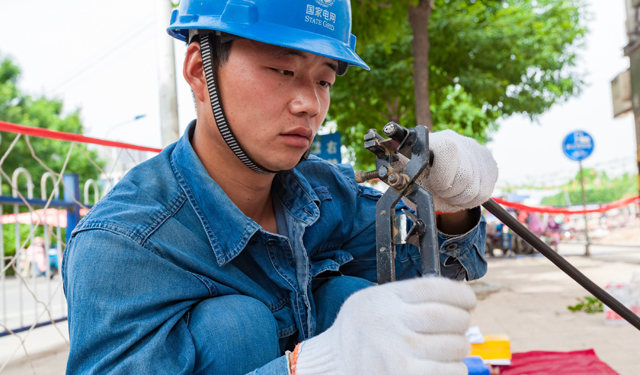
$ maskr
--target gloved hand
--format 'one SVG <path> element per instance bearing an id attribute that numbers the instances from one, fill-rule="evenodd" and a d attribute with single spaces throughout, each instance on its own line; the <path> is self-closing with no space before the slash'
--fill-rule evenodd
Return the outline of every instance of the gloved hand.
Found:
<path id="1" fill-rule="evenodd" d="M 474 139 L 459 135 L 450 129 L 429 134 L 429 146 L 435 156 L 435 160 L 428 177 L 420 176 L 415 181 L 421 186 L 433 193 L 435 210 L 439 212 L 450 213 L 479 206 L 490 198 L 498 177 L 498 170 L 497 165 L 488 149 L 480 145 Z M 409 160 L 400 154 L 400 161 L 396 165 L 403 167 Z"/>
<path id="2" fill-rule="evenodd" d="M 413 375 L 466 375 L 468 370 L 461 360 L 469 354 L 470 346 L 465 335 L 469 323 L 470 312 L 476 305 L 476 296 L 468 285 L 443 278 L 429 277 L 396 282 L 370 287 L 356 293 L 346 300 L 333 324 L 327 331 L 300 344 L 295 373 L 299 375 L 385 375 L 392 374 Z"/>

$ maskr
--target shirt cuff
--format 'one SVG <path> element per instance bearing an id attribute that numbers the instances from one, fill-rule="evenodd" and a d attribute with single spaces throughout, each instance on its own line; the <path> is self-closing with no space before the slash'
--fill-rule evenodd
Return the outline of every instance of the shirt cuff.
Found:
<path id="1" fill-rule="evenodd" d="M 439 243 L 443 244 L 445 241 L 449 242 L 453 241 L 458 242 L 463 242 L 473 235 L 477 230 L 480 223 L 484 221 L 484 217 L 482 216 L 480 206 L 478 206 L 469 210 L 472 215 L 474 215 L 475 220 L 476 224 L 467 232 L 463 234 L 456 235 L 452 235 L 444 233 L 439 230 L 437 232 Z"/>
<path id="2" fill-rule="evenodd" d="M 486 223 L 479 206 L 470 210 L 477 218 L 477 223 L 473 228 L 464 234 L 456 235 L 451 235 L 438 231 L 438 237 L 441 267 L 441 275 L 448 278 L 458 280 L 471 280 L 479 278 L 485 274 L 487 269 L 486 259 L 484 257 L 484 251 L 486 227 Z"/>

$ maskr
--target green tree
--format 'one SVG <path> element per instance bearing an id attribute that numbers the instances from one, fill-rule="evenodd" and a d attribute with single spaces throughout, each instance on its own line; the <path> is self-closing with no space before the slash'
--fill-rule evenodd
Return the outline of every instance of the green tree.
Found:
<path id="1" fill-rule="evenodd" d="M 418 48 L 424 55 L 424 48 L 414 44 L 418 30 L 409 19 L 411 11 L 428 3 L 424 0 L 399 0 L 388 2 L 363 0 L 353 2 L 354 32 L 360 38 L 356 50 L 372 68 L 371 73 L 354 68 L 336 82 L 328 118 L 336 122 L 352 159 L 356 159 L 356 168 L 365 169 L 372 166 L 374 157 L 362 147 L 362 137 L 370 127 L 380 129 L 387 121 L 395 121 L 410 127 L 416 124 L 433 125 L 433 130 L 449 128 L 483 142 L 488 140 L 488 132 L 497 128 L 498 119 L 517 113 L 524 113 L 534 118 L 555 104 L 578 94 L 583 83 L 581 76 L 573 70 L 576 54 L 586 30 L 583 22 L 586 15 L 582 0 L 437 0 L 429 11 L 427 39 L 427 61 L 415 57 Z M 413 82 L 424 82 L 425 76 L 428 81 L 428 99 L 420 98 Z M 416 74 L 416 69 L 428 69 L 427 73 Z M 423 108 L 426 104 L 429 113 L 426 121 Z"/>
<path id="2" fill-rule="evenodd" d="M 43 96 L 35 98 L 21 92 L 18 87 L 20 69 L 9 58 L 0 56 L 0 121 L 78 134 L 82 134 L 83 130 L 78 109 L 65 117 L 62 113 L 63 103 L 59 100 L 47 98 Z M 10 178 L 15 168 L 24 167 L 29 171 L 34 181 L 34 198 L 41 198 L 40 178 L 47 170 L 33 157 L 25 140 L 21 139 L 16 144 L 8 156 L 0 166 Z M 62 141 L 35 137 L 28 138 L 37 157 L 43 161 L 50 169 L 57 173 L 61 171 L 71 143 Z M 82 181 L 92 178 L 97 179 L 101 172 L 87 159 L 84 153 L 88 154 L 100 167 L 104 166 L 104 162 L 100 160 L 96 151 L 88 149 L 86 144 L 76 144 L 70 156 L 66 169 L 66 173 L 77 173 Z M 6 152 L 17 134 L 1 132 L 0 150 L 2 154 Z M 11 195 L 11 189 L 7 181 L 2 182 L 2 195 Z M 24 177 L 19 177 L 20 192 L 26 196 L 26 182 Z M 52 189 L 52 183 L 48 182 L 48 194 Z M 64 192 L 60 189 L 61 197 Z"/>
<path id="3" fill-rule="evenodd" d="M 585 194 L 585 199 L 587 203 L 595 203 L 600 204 L 609 203 L 630 196 L 636 195 L 638 190 L 638 184 L 637 175 L 624 174 L 615 178 L 610 178 L 605 171 L 600 171 L 590 168 L 584 168 Z M 567 204 L 565 192 L 567 192 L 569 199 L 572 204 L 582 204 L 582 196 L 579 171 L 574 178 L 561 188 L 565 191 L 542 199 L 541 204 L 544 205 L 561 207 Z"/>

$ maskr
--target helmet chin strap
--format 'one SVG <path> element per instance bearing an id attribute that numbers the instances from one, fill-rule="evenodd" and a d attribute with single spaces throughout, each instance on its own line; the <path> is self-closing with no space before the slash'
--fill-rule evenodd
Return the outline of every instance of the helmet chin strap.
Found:
<path id="1" fill-rule="evenodd" d="M 238 141 L 231 128 L 226 118 L 221 101 L 217 84 L 213 63 L 213 44 L 214 40 L 217 36 L 212 33 L 200 33 L 201 55 L 210 98 L 213 115 L 219 131 L 226 143 L 235 155 L 249 168 L 255 172 L 262 174 L 274 174 L 280 172 L 270 170 L 262 166 L 248 156 Z M 307 159 L 311 150 L 310 146 L 302 157 L 300 162 Z"/>

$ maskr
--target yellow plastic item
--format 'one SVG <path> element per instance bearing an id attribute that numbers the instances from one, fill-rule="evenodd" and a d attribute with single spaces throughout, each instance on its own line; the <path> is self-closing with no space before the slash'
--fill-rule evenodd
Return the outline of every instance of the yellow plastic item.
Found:
<path id="1" fill-rule="evenodd" d="M 471 349 L 470 356 L 479 356 L 484 360 L 511 360 L 510 342 L 507 336 L 503 334 L 498 334 L 494 335 L 483 335 L 485 342 L 481 344 L 471 344 Z"/>

